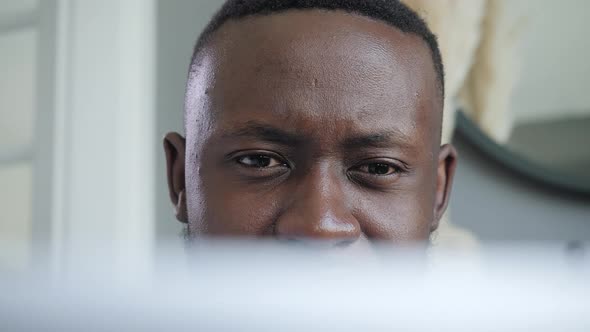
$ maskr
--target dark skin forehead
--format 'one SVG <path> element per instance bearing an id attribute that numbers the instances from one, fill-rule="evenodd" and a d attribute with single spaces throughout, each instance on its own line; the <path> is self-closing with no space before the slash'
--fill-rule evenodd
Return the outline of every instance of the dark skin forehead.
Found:
<path id="1" fill-rule="evenodd" d="M 228 22 L 216 32 L 195 63 L 196 82 L 189 84 L 187 103 L 188 120 L 195 109 L 190 105 L 206 103 L 214 118 L 229 117 L 237 122 L 236 117 L 247 108 L 266 112 L 271 108 L 275 116 L 288 121 L 300 111 L 306 111 L 308 117 L 344 117 L 362 122 L 369 129 L 381 123 L 380 114 L 387 111 L 396 120 L 399 131 L 408 133 L 418 127 L 429 131 L 437 148 L 442 111 L 442 99 L 438 92 L 436 75 L 429 48 L 419 36 L 402 32 L 394 27 L 363 17 L 342 12 L 307 10 L 252 17 Z M 411 118 L 397 115 L 414 115 Z M 337 93 L 339 98 L 329 98 Z M 199 117 L 205 114 L 194 114 Z"/>
<path id="2" fill-rule="evenodd" d="M 342 12 L 307 10 L 252 17 L 226 23 L 216 32 L 196 59 L 187 89 L 186 110 L 187 151 L 186 173 L 189 226 L 194 233 L 243 234 L 262 234 L 270 223 L 297 204 L 294 193 L 313 188 L 309 195 L 318 194 L 318 202 L 336 202 L 334 206 L 316 208 L 343 212 L 358 220 L 364 236 L 378 238 L 425 239 L 429 234 L 432 219 L 437 156 L 439 151 L 442 103 L 430 50 L 421 38 L 374 20 Z M 294 162 L 292 176 L 289 181 L 256 185 L 224 171 L 223 160 L 231 152 L 251 149 L 277 151 Z M 389 188 L 379 190 L 363 188 L 347 182 L 338 169 L 347 169 L 360 160 L 380 157 L 392 158 L 408 166 L 408 176 Z M 327 223 L 339 223 L 338 218 L 326 217 Z"/>

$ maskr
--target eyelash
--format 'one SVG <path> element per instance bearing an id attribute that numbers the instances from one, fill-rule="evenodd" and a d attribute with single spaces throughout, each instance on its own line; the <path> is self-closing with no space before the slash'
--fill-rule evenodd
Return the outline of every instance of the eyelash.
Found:
<path id="1" fill-rule="evenodd" d="M 402 173 L 404 171 L 401 167 L 390 162 L 376 161 L 373 162 L 365 163 L 355 167 L 352 171 L 357 171 L 367 167 L 367 171 L 363 170 L 361 172 L 372 176 L 381 177 L 395 175 Z M 390 169 L 384 174 L 375 174 L 376 169 L 371 170 L 373 165 L 373 168 L 380 167 L 386 167 Z"/>
<path id="2" fill-rule="evenodd" d="M 243 155 L 235 157 L 235 161 L 239 164 L 245 167 L 250 168 L 262 168 L 285 167 L 289 167 L 287 162 L 283 158 L 265 153 L 254 153 L 252 154 Z M 270 166 L 265 166 L 249 165 L 242 161 L 246 158 L 257 158 L 261 159 L 264 158 L 272 164 L 273 159 L 277 165 Z"/>
<path id="3" fill-rule="evenodd" d="M 367 160 L 361 164 L 356 165 L 348 171 L 349 177 L 354 178 L 358 181 L 363 177 L 372 177 L 368 180 L 383 181 L 402 175 L 407 172 L 405 165 L 401 166 L 390 160 L 374 160 Z M 232 157 L 233 161 L 240 166 L 244 168 L 259 171 L 273 171 L 273 174 L 266 174 L 270 176 L 277 174 L 279 169 L 292 169 L 292 168 L 288 161 L 280 155 L 263 151 L 251 151 L 253 152 Z M 258 162 L 262 158 L 267 159 L 262 163 L 268 163 L 273 166 L 261 166 L 250 164 L 243 161 L 247 158 L 258 158 Z M 386 167 L 388 168 L 387 172 L 380 174 L 375 173 L 377 167 Z M 254 176 L 261 176 L 264 174 L 258 173 Z M 282 174 L 285 172 L 279 172 Z"/>

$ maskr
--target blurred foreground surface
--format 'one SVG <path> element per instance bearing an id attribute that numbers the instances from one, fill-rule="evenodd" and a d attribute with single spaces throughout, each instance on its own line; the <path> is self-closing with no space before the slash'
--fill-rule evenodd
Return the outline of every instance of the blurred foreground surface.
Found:
<path id="1" fill-rule="evenodd" d="M 67 269 L 58 270 L 42 264 L 26 273 L 1 273 L 0 278 L 0 331 L 152 331 L 472 331 L 590 331 L 590 257 L 583 247 L 546 246 L 486 247 L 475 253 L 445 252 L 411 248 L 378 247 L 368 253 L 355 254 L 313 246 L 304 248 L 283 245 L 223 242 L 201 243 L 189 251 L 160 250 L 157 259 L 146 264 L 137 264 L 96 248 L 80 253 L 82 257 Z"/>

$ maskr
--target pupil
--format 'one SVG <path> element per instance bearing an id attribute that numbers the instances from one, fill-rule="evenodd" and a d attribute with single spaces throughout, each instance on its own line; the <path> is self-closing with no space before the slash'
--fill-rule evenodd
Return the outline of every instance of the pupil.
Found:
<path id="1" fill-rule="evenodd" d="M 389 166 L 384 164 L 373 164 L 369 165 L 369 172 L 374 174 L 383 175 L 384 175 L 388 174 L 389 170 Z"/>
<path id="2" fill-rule="evenodd" d="M 268 167 L 270 164 L 270 157 L 266 156 L 256 156 L 258 157 L 254 157 L 254 163 L 256 166 L 257 167 Z"/>

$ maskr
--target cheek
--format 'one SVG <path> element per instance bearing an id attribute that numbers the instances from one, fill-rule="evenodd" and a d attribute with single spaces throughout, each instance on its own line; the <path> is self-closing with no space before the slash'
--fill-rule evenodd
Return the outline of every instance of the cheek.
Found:
<path id="1" fill-rule="evenodd" d="M 220 176 L 205 177 L 203 182 L 204 188 L 203 192 L 205 212 L 202 221 L 207 227 L 207 233 L 213 235 L 244 235 L 259 236 L 264 234 L 271 228 L 279 210 L 279 195 L 273 191 L 268 190 L 251 188 L 247 186 L 235 184 Z"/>
<path id="2" fill-rule="evenodd" d="M 204 191 L 205 185 L 200 180 L 198 173 L 198 169 L 196 166 L 187 164 L 185 173 L 186 197 L 190 231 L 194 234 L 199 234 L 206 233 L 208 225 L 202 221 L 206 219 L 204 217 L 206 204 L 205 203 L 206 199 Z"/>
<path id="3" fill-rule="evenodd" d="M 189 218 L 189 227 L 193 234 L 237 236 L 255 236 L 264 234 L 272 225 L 278 212 L 278 203 L 280 195 L 270 188 L 261 188 L 253 185 L 238 181 L 228 173 L 223 171 L 222 166 L 214 162 L 220 158 L 211 149 L 211 145 L 205 144 L 203 149 L 193 155 L 193 163 L 186 162 L 186 176 L 187 198 Z"/>
<path id="4" fill-rule="evenodd" d="M 368 237 L 376 240 L 400 242 L 422 240 L 426 240 L 429 238 L 431 225 L 433 219 L 432 196 L 429 190 L 410 189 L 384 193 L 376 193 L 369 195 L 361 195 L 356 199 L 357 205 L 354 213 L 361 227 Z"/>

